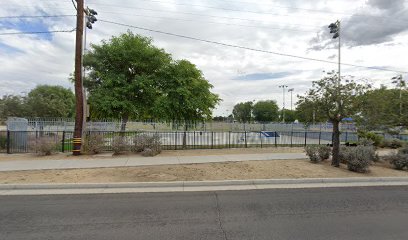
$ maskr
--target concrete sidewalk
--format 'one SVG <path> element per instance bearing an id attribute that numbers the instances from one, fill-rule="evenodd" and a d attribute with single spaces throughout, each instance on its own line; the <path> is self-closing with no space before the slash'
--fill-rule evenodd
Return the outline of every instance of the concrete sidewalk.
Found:
<path id="1" fill-rule="evenodd" d="M 87 160 L 81 159 L 66 159 L 44 160 L 4 161 L 0 161 L 0 171 L 38 170 L 57 169 L 67 169 L 90 168 L 126 167 L 157 165 L 185 164 L 202 163 L 228 162 L 247 161 L 259 161 L 294 159 L 298 160 L 308 158 L 304 153 L 263 153 L 261 154 L 245 154 L 223 155 L 190 156 L 185 156 L 163 157 L 159 156 L 153 157 L 147 157 L 131 156 L 106 159 L 91 159 Z"/>

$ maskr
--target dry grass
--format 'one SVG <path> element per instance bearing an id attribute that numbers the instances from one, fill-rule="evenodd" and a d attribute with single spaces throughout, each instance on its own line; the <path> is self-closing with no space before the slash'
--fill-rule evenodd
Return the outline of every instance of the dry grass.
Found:
<path id="1" fill-rule="evenodd" d="M 332 167 L 329 162 L 314 164 L 304 160 L 276 160 L 272 161 L 255 161 L 199 164 L 175 165 L 169 165 L 141 167 L 102 168 L 94 169 L 54 170 L 21 171 L 7 172 L 0 172 L 0 183 L 6 184 L 17 183 L 89 183 L 112 182 L 141 182 L 164 181 L 187 181 L 220 180 L 258 179 L 307 178 L 327 178 L 350 177 L 388 177 L 393 176 L 408 177 L 408 171 L 398 171 L 390 168 L 387 163 L 381 162 L 370 167 L 370 172 L 365 174 L 361 174 L 348 171 L 344 165 L 339 168 Z"/>

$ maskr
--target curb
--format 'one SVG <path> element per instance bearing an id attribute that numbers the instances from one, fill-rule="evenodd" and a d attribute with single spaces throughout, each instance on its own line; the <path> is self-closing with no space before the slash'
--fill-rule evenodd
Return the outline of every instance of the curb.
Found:
<path id="1" fill-rule="evenodd" d="M 355 178 L 318 178 L 296 179 L 265 179 L 243 180 L 208 181 L 188 181 L 166 182 L 134 182 L 112 183 L 75 183 L 53 184 L 0 184 L 0 191 L 27 190 L 84 190 L 88 189 L 97 190 L 110 190 L 119 189 L 138 190 L 142 192 L 145 189 L 167 189 L 171 191 L 185 191 L 189 188 L 204 188 L 210 190 L 213 188 L 215 190 L 220 187 L 224 189 L 242 187 L 250 187 L 247 189 L 259 189 L 258 186 L 262 186 L 264 188 L 286 188 L 314 187 L 310 184 L 317 184 L 316 187 L 321 187 L 330 186 L 330 184 L 334 184 L 334 186 L 353 186 L 353 184 L 364 186 L 365 183 L 369 186 L 402 185 L 408 185 L 408 177 L 381 177 L 375 178 L 357 177 Z"/>

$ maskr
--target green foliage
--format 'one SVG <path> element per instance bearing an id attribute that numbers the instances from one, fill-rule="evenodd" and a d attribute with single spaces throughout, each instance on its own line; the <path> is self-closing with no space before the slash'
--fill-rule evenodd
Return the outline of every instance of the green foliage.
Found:
<path id="1" fill-rule="evenodd" d="M 155 102 L 152 113 L 154 118 L 161 120 L 184 122 L 193 122 L 211 119 L 212 111 L 220 101 L 220 98 L 215 94 L 210 91 L 213 87 L 203 76 L 202 72 L 193 64 L 186 60 L 182 60 L 173 62 L 163 69 L 161 74 L 160 93 Z"/>
<path id="2" fill-rule="evenodd" d="M 83 150 L 82 152 L 89 154 L 97 154 L 102 152 L 104 148 L 104 138 L 102 134 L 95 133 L 91 133 L 85 137 L 85 140 L 83 144 L 82 145 Z"/>
<path id="3" fill-rule="evenodd" d="M 0 150 L 2 150 L 6 149 L 7 145 L 7 136 L 5 135 L 0 134 Z"/>
<path id="4" fill-rule="evenodd" d="M 360 140 L 359 138 L 358 145 L 367 146 L 374 146 L 374 141 L 370 139 L 365 138 L 361 138 Z"/>
<path id="5" fill-rule="evenodd" d="M 406 91 L 402 91 L 401 98 L 403 107 L 402 110 L 402 115 L 400 115 L 400 89 L 388 89 L 383 86 L 381 88 L 368 91 L 357 99 L 360 111 L 359 114 L 354 117 L 360 127 L 369 130 L 373 130 L 398 126 L 408 126 L 408 105 L 408 95 Z"/>
<path id="6" fill-rule="evenodd" d="M 238 121 L 243 123 L 247 123 L 251 122 L 252 116 L 253 102 L 249 101 L 250 102 L 242 102 L 235 105 L 233 109 L 233 113 L 234 119 Z"/>
<path id="7" fill-rule="evenodd" d="M 358 136 L 362 141 L 362 139 L 366 139 L 372 141 L 374 146 L 380 146 L 384 138 L 383 137 L 373 132 L 358 131 Z"/>
<path id="8" fill-rule="evenodd" d="M 28 114 L 28 110 L 26 104 L 25 98 L 20 96 L 6 95 L 0 99 L 0 120 L 4 120 L 8 117 L 26 117 Z"/>
<path id="9" fill-rule="evenodd" d="M 399 152 L 399 153 L 388 156 L 387 158 L 394 167 L 394 168 L 398 170 L 402 170 L 405 168 L 407 168 L 408 170 L 408 154 L 406 154 Z"/>
<path id="10" fill-rule="evenodd" d="M 367 87 L 361 84 L 357 84 L 353 79 L 339 79 L 339 76 L 333 72 L 329 72 L 327 76 L 318 81 L 313 82 L 313 87 L 307 92 L 306 96 L 299 96 L 299 100 L 297 104 L 300 105 L 313 106 L 313 111 L 317 110 L 325 116 L 325 120 L 330 121 L 333 125 L 333 140 L 332 165 L 339 166 L 340 161 L 339 159 L 340 137 L 340 132 L 339 125 L 342 119 L 357 113 L 358 109 L 356 107 L 356 98 L 364 92 Z"/>
<path id="11" fill-rule="evenodd" d="M 404 147 L 398 150 L 398 153 L 403 154 L 408 154 L 408 147 L 406 144 Z"/>
<path id="12" fill-rule="evenodd" d="M 393 138 L 394 139 L 385 139 L 381 142 L 380 147 L 385 148 L 397 149 L 403 147 L 405 144 L 405 142 L 401 140 Z"/>
<path id="13" fill-rule="evenodd" d="M 317 103 L 313 102 L 311 99 L 305 98 L 298 102 L 296 108 L 296 117 L 299 122 L 305 123 L 307 124 L 319 122 L 323 122 L 327 121 L 327 118 L 325 114 L 322 110 L 322 109 L 318 107 Z"/>
<path id="14" fill-rule="evenodd" d="M 111 145 L 112 147 L 113 154 L 116 155 L 122 154 L 128 151 L 129 147 L 124 136 L 115 136 L 112 141 Z"/>
<path id="15" fill-rule="evenodd" d="M 254 119 L 259 122 L 270 122 L 278 120 L 279 116 L 279 108 L 275 100 L 268 100 L 266 101 L 259 101 L 253 105 L 253 111 Z"/>
<path id="16" fill-rule="evenodd" d="M 29 92 L 26 100 L 27 106 L 29 110 L 29 115 L 33 117 L 74 117 L 75 97 L 72 91 L 68 89 L 58 86 L 40 85 L 34 89 Z"/>
<path id="17" fill-rule="evenodd" d="M 148 149 L 149 149 L 146 154 L 152 154 L 156 155 L 160 153 L 162 150 L 160 137 L 157 133 L 151 136 L 145 134 L 141 134 L 136 136 L 133 140 L 133 144 L 132 149 L 133 152 L 142 152 L 142 153 Z"/>
<path id="18" fill-rule="evenodd" d="M 367 172 L 370 164 L 374 161 L 378 161 L 379 158 L 375 151 L 374 147 L 372 146 L 365 146 L 359 145 L 361 146 L 354 147 L 350 147 L 343 153 L 343 157 L 344 157 L 343 161 L 346 162 L 348 169 L 351 171 L 362 173 Z"/>
<path id="19" fill-rule="evenodd" d="M 58 145 L 57 144 L 54 138 L 45 136 L 43 137 L 37 138 L 30 141 L 29 144 L 33 151 L 39 155 L 47 156 L 50 155 L 54 154 L 57 150 Z"/>
<path id="20" fill-rule="evenodd" d="M 310 159 L 311 162 L 316 163 L 329 159 L 330 157 L 331 148 L 327 146 L 306 146 L 305 148 L 306 154 Z"/>
<path id="21" fill-rule="evenodd" d="M 284 113 L 284 122 L 289 123 L 293 123 L 296 119 L 297 121 L 297 112 L 294 110 L 284 109 L 286 110 L 281 110 L 280 112 L 279 121 L 282 122 L 283 122 L 283 111 Z"/>

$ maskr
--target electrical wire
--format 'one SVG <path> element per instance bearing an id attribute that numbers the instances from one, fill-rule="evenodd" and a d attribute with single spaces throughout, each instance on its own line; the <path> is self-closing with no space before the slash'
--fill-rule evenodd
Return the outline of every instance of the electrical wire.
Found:
<path id="1" fill-rule="evenodd" d="M 51 18 L 68 17 L 72 17 L 77 15 L 42 15 L 30 16 L 26 15 L 22 15 L 20 16 L 0 16 L 0 19 L 4 19 L 8 18 L 12 19 L 13 18 Z"/>
<path id="2" fill-rule="evenodd" d="M 265 53 L 282 56 L 300 59 L 305 60 L 328 63 L 333 64 L 338 64 L 338 62 L 331 61 L 301 56 L 271 51 L 259 49 L 230 44 L 209 40 L 193 37 L 177 34 L 141 27 L 136 26 L 127 24 L 120 23 L 112 21 L 104 20 L 99 19 L 99 21 L 116 25 L 128 27 L 147 31 L 152 32 L 168 35 L 181 38 L 193 40 L 208 43 L 229 47 Z M 352 64 L 346 63 L 341 63 L 341 65 L 354 67 L 370 69 L 384 71 L 400 73 L 408 73 L 408 72 L 390 69 L 377 67 L 372 67 Z"/>
<path id="3" fill-rule="evenodd" d="M 71 0 L 72 3 L 75 9 L 76 10 L 77 10 L 77 6 L 75 4 L 74 0 Z"/>
<path id="4" fill-rule="evenodd" d="M 24 32 L 8 32 L 0 33 L 0 35 L 19 35 L 36 34 L 41 34 L 58 33 L 67 33 L 74 32 L 76 30 L 75 28 L 71 30 L 61 30 L 45 31 L 40 31 Z"/>

